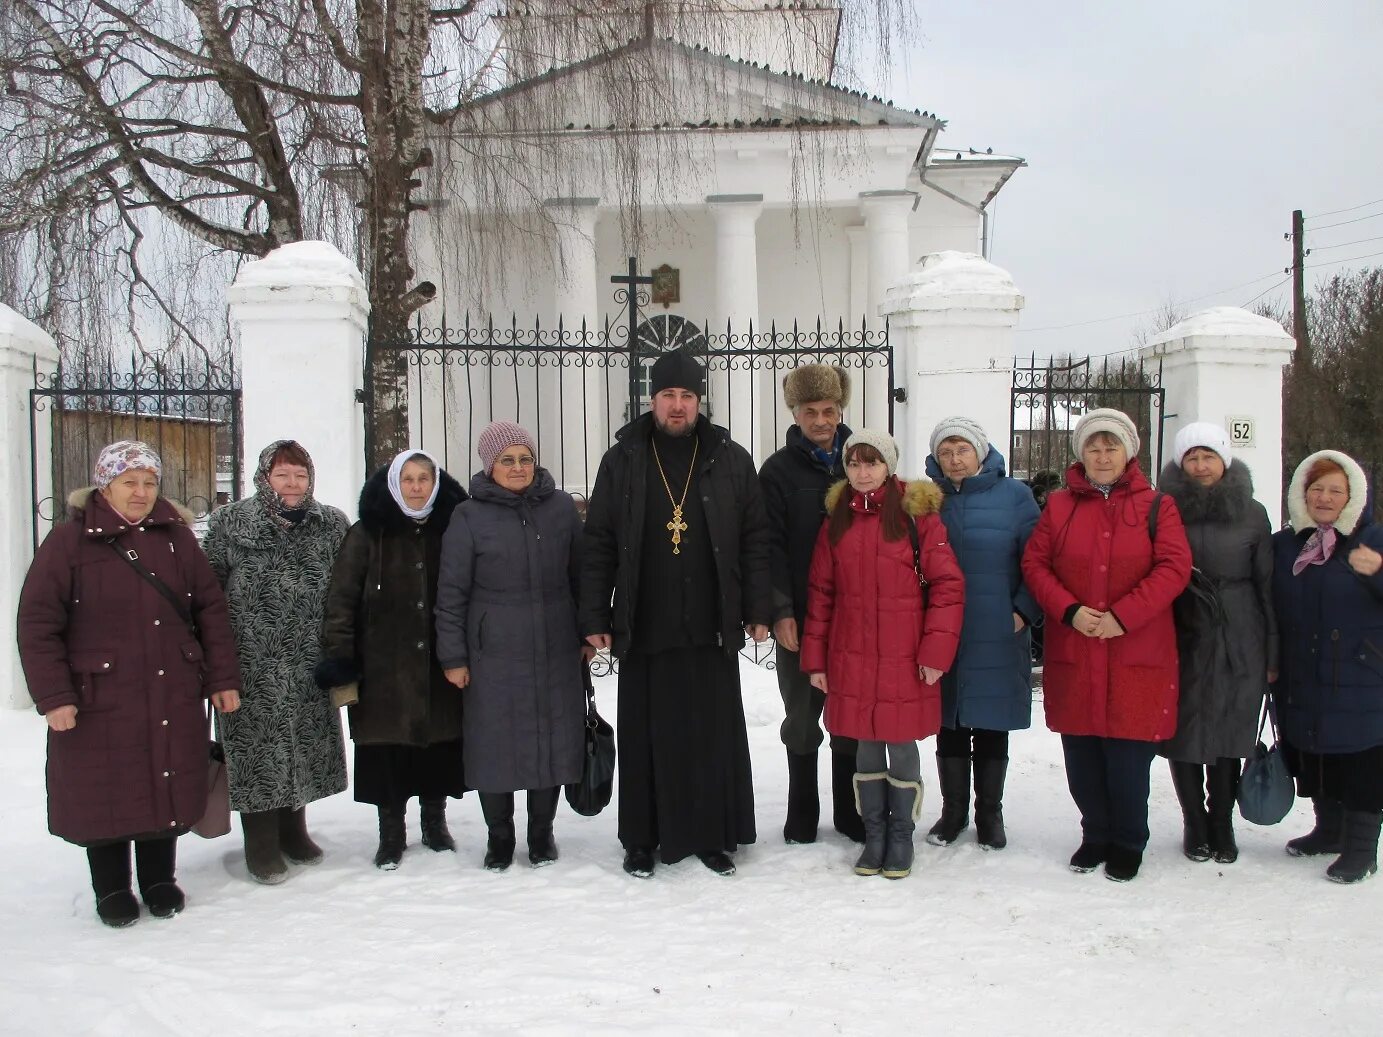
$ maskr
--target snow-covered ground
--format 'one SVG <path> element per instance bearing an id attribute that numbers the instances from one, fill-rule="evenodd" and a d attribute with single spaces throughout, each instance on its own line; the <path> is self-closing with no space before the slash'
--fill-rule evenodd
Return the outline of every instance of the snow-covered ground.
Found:
<path id="1" fill-rule="evenodd" d="M 460 854 L 434 854 L 416 845 L 416 804 L 403 866 L 391 875 L 373 869 L 373 812 L 340 795 L 308 811 L 327 860 L 272 889 L 248 881 L 237 837 L 181 840 L 180 879 L 190 898 L 186 913 L 168 922 L 145 917 L 129 931 L 105 930 L 94 917 L 82 851 L 46 835 L 43 796 L 43 724 L 34 714 L 0 710 L 0 860 L 0 1032 L 26 1035 L 413 1034 L 524 1032 L 1079 1033 L 1378 1033 L 1383 1025 L 1383 880 L 1342 888 L 1323 879 L 1326 860 L 1289 859 L 1281 844 L 1310 827 L 1307 804 L 1273 830 L 1238 823 L 1242 855 L 1237 865 L 1193 864 L 1181 857 L 1179 816 L 1163 762 L 1154 763 L 1153 836 L 1140 878 L 1126 886 L 1066 870 L 1078 838 L 1077 816 L 1065 788 L 1058 739 L 1040 726 L 1015 736 L 1006 811 L 1010 848 L 984 854 L 969 833 L 952 849 L 920 846 L 913 877 L 895 882 L 852 875 L 853 848 L 825 825 L 816 845 L 787 847 L 780 836 L 787 776 L 777 731 L 782 712 L 772 674 L 745 663 L 746 704 L 755 769 L 760 841 L 738 854 L 739 875 L 722 880 L 691 859 L 640 883 L 622 874 L 613 808 L 594 820 L 559 812 L 560 863 L 536 872 L 521 861 L 505 875 L 482 870 L 483 823 L 473 796 L 449 808 Z M 939 805 L 929 765 L 923 831 Z M 613 679 L 599 686 L 601 712 L 614 714 Z"/>

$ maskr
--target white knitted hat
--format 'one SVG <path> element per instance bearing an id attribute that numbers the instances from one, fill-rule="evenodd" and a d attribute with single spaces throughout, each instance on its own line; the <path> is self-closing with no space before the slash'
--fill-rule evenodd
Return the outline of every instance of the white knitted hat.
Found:
<path id="1" fill-rule="evenodd" d="M 1189 451 L 1197 447 L 1208 449 L 1218 454 L 1226 467 L 1230 465 L 1232 458 L 1231 443 L 1229 433 L 1223 427 L 1207 422 L 1193 422 L 1180 430 L 1174 440 L 1174 461 L 1179 465 Z"/>

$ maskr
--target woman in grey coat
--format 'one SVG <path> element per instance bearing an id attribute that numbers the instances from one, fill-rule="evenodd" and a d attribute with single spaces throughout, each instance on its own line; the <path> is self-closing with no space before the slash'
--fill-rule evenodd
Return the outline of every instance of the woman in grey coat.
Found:
<path id="1" fill-rule="evenodd" d="M 312 678 L 320 653 L 320 628 L 332 565 L 349 523 L 343 511 L 317 502 L 312 495 L 315 475 L 310 455 L 294 440 L 271 442 L 260 454 L 252 497 L 226 505 L 212 513 L 203 546 L 228 599 L 244 683 L 240 710 L 219 718 L 229 782 L 231 808 L 241 813 L 245 858 L 251 878 L 272 885 L 288 877 L 286 860 L 315 865 L 323 855 L 306 830 L 305 804 L 343 791 L 348 783 L 339 715 Z"/>
<path id="2" fill-rule="evenodd" d="M 1253 751 L 1264 693 L 1276 670 L 1277 638 L 1271 595 L 1272 568 L 1271 528 L 1264 507 L 1254 499 L 1251 475 L 1242 462 L 1232 460 L 1229 434 L 1212 423 L 1192 423 L 1181 430 L 1174 441 L 1174 460 L 1165 467 L 1158 485 L 1178 503 L 1195 564 L 1192 581 L 1175 606 L 1181 682 L 1176 735 L 1158 750 L 1168 759 L 1184 820 L 1184 855 L 1194 861 L 1234 862 L 1239 856 L 1231 822 L 1243 759 Z"/>
<path id="3" fill-rule="evenodd" d="M 581 665 L 588 656 L 577 633 L 576 599 L 580 567 L 581 522 L 572 497 L 556 487 L 550 472 L 537 466 L 533 436 L 511 422 L 493 422 L 481 434 L 477 449 L 485 469 L 473 477 L 469 500 L 458 508 L 444 539 L 436 611 L 438 656 L 448 679 L 465 693 L 463 736 L 466 784 L 478 790 L 488 830 L 485 867 L 499 872 L 511 865 L 515 848 L 514 791 L 527 790 L 529 860 L 534 867 L 552 863 L 558 856 L 552 828 L 561 785 L 579 781 L 583 767 L 585 710 Z"/>

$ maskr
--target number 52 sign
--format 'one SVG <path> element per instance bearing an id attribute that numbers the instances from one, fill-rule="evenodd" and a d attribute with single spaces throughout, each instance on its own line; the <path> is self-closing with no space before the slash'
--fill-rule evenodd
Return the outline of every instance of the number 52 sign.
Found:
<path id="1" fill-rule="evenodd" d="M 1250 447 L 1254 444 L 1255 422 L 1254 418 L 1247 416 L 1226 416 L 1226 425 L 1230 435 L 1232 447 Z"/>

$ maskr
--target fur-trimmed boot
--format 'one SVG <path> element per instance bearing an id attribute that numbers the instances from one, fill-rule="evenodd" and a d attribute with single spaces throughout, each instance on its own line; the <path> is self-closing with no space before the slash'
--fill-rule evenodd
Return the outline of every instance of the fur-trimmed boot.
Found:
<path id="1" fill-rule="evenodd" d="M 1209 839 L 1209 815 L 1206 807 L 1204 782 L 1205 770 L 1201 765 L 1173 760 L 1168 762 L 1174 788 L 1183 815 L 1183 854 L 1187 859 L 1197 862 L 1207 862 L 1212 854 Z"/>
<path id="2" fill-rule="evenodd" d="M 861 817 L 865 836 L 863 849 L 854 866 L 855 874 L 863 876 L 877 875 L 883 870 L 888 832 L 888 777 L 886 772 L 854 773 L 853 780 L 857 813 Z"/>
<path id="3" fill-rule="evenodd" d="M 424 845 L 435 852 L 456 851 L 456 846 L 454 839 L 449 831 L 446 814 L 447 800 L 445 796 L 433 798 L 419 798 L 420 811 L 421 840 Z"/>
<path id="4" fill-rule="evenodd" d="M 907 877 L 910 873 L 914 857 L 914 834 L 922 803 L 923 789 L 920 781 L 903 781 L 889 775 L 887 779 L 888 816 L 887 843 L 882 873 L 886 879 L 899 879 Z"/>
<path id="5" fill-rule="evenodd" d="M 244 855 L 248 871 L 252 879 L 262 884 L 272 885 L 281 883 L 288 878 L 288 867 L 281 850 L 279 819 L 277 809 L 261 811 L 245 811 L 240 814 L 244 844 Z"/>
<path id="6" fill-rule="evenodd" d="M 1312 800 L 1315 818 L 1315 825 L 1309 834 L 1287 841 L 1286 852 L 1293 856 L 1312 856 L 1341 853 L 1343 849 L 1342 841 L 1344 820 L 1344 809 L 1341 801 L 1314 796 Z"/>
<path id="7" fill-rule="evenodd" d="M 783 830 L 784 841 L 789 844 L 807 844 L 816 842 L 820 811 L 817 769 L 817 753 L 798 754 L 788 751 L 787 756 L 789 781 L 786 819 Z"/>
<path id="8" fill-rule="evenodd" d="M 513 792 L 501 793 L 478 792 L 480 803 L 488 832 L 484 866 L 487 870 L 501 872 L 507 869 L 513 862 L 516 841 L 514 823 L 514 796 Z"/>
<path id="9" fill-rule="evenodd" d="M 291 862 L 303 865 L 317 865 L 323 858 L 323 850 L 311 839 L 306 827 L 305 806 L 296 808 L 282 808 L 278 809 L 280 845 L 283 855 Z"/>
<path id="10" fill-rule="evenodd" d="M 832 752 L 832 778 L 833 826 L 837 832 L 857 843 L 865 842 L 865 829 L 859 810 L 854 787 L 856 765 L 854 752 Z"/>
<path id="11" fill-rule="evenodd" d="M 378 806 L 379 843 L 374 859 L 375 868 L 385 871 L 397 870 L 406 847 L 406 805 L 401 803 L 396 805 Z"/>
<path id="12" fill-rule="evenodd" d="M 1219 863 L 1233 863 L 1238 860 L 1239 852 L 1233 828 L 1233 819 L 1240 779 L 1240 760 L 1223 758 L 1207 769 L 1208 809 L 1208 827 L 1209 847 L 1214 860 Z"/>
<path id="13" fill-rule="evenodd" d="M 1383 827 L 1383 813 L 1376 811 L 1351 811 L 1344 811 L 1344 818 L 1341 855 L 1327 868 L 1327 876 L 1334 882 L 1346 884 L 1359 882 L 1378 872 L 1377 850 L 1381 827 Z"/>
<path id="14" fill-rule="evenodd" d="M 975 816 L 978 843 L 984 850 L 999 850 L 1006 848 L 1007 842 L 1002 810 L 1002 803 L 1008 764 L 1008 758 L 979 758 L 974 760 Z"/>
<path id="15" fill-rule="evenodd" d="M 944 756 L 937 754 L 936 759 L 942 803 L 941 815 L 928 832 L 926 840 L 931 845 L 950 846 L 969 825 L 969 816 L 971 781 L 971 759 L 967 756 Z"/>

